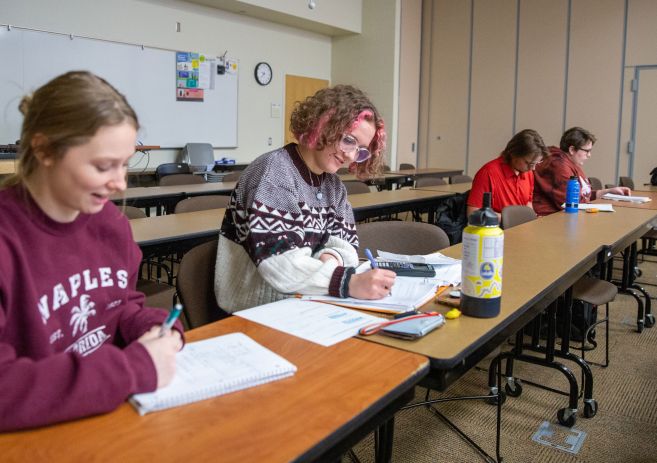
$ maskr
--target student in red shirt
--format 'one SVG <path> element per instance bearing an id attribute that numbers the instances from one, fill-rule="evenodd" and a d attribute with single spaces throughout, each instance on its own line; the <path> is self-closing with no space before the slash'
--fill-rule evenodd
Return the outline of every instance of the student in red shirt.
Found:
<path id="1" fill-rule="evenodd" d="M 111 411 L 125 401 L 130 394 L 152 391 L 169 383 L 175 373 L 175 354 L 182 347 L 181 324 L 159 336 L 160 327 L 167 314 L 164 310 L 144 308 L 144 295 L 135 289 L 142 254 L 133 240 L 128 220 L 109 199 L 110 195 L 126 189 L 126 164 L 134 152 L 138 123 L 136 115 L 123 96 L 104 80 L 87 72 L 69 72 L 50 81 L 19 104 L 24 116 L 17 173 L 7 181 L 0 193 L 0 391 L 0 432 L 35 427 Z"/>
<path id="2" fill-rule="evenodd" d="M 571 176 L 576 176 L 580 184 L 580 203 L 587 203 L 607 193 L 630 195 L 632 191 L 626 187 L 616 187 L 599 190 L 593 190 L 589 181 L 582 168 L 585 161 L 590 157 L 596 138 L 591 132 L 579 127 L 574 127 L 569 129 L 562 135 L 559 147 L 553 146 L 549 147 L 550 155 L 541 165 L 536 168 L 533 203 L 534 209 L 539 216 L 548 215 L 561 210 L 561 205 L 565 202 L 567 183 Z"/>
<path id="3" fill-rule="evenodd" d="M 498 157 L 482 166 L 475 175 L 467 203 L 467 212 L 468 216 L 475 210 L 482 207 L 484 192 L 492 192 L 492 207 L 501 219 L 501 210 L 508 205 L 526 205 L 532 208 L 532 196 L 534 188 L 534 170 L 549 153 L 540 135 L 532 129 L 526 129 L 515 134 Z"/>

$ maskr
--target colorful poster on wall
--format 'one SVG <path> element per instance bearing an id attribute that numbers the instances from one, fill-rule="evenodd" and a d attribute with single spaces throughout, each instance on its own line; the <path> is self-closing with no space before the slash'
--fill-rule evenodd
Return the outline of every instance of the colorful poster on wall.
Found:
<path id="1" fill-rule="evenodd" d="M 204 90 L 212 88 L 211 61 L 207 55 L 193 52 L 176 52 L 176 97 L 177 101 L 193 101 L 200 102 L 204 101 Z"/>

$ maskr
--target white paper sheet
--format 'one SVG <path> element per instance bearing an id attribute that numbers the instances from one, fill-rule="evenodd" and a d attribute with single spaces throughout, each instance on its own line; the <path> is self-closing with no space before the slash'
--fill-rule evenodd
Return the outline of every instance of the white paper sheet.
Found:
<path id="1" fill-rule="evenodd" d="M 353 336 L 357 334 L 360 328 L 381 321 L 381 318 L 354 310 L 319 302 L 291 298 L 237 312 L 232 315 L 241 317 L 298 337 L 325 346 L 330 346 Z"/>

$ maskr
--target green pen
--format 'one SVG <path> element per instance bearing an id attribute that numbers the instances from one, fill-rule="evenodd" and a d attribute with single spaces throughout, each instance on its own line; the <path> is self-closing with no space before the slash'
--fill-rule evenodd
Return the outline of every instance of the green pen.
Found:
<path id="1" fill-rule="evenodd" d="M 159 334 L 159 338 L 163 336 L 170 331 L 175 322 L 181 314 L 183 309 L 183 304 L 177 303 L 172 309 L 163 323 L 162 323 Z"/>

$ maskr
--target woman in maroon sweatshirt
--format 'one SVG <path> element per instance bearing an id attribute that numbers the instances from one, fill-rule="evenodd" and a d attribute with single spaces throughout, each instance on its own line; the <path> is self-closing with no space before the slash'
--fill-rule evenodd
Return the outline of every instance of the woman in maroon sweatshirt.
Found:
<path id="1" fill-rule="evenodd" d="M 127 161 L 134 152 L 138 123 L 136 115 L 123 96 L 104 80 L 86 72 L 70 72 L 54 79 L 21 101 L 20 108 L 24 115 L 17 172 L 0 191 L 0 391 L 0 431 L 28 428 L 111 411 L 135 393 L 151 391 L 170 382 L 175 372 L 175 354 L 182 345 L 181 326 L 159 338 L 157 329 L 167 315 L 165 311 L 143 307 L 144 295 L 134 290 L 142 253 L 133 241 L 128 221 L 109 198 L 112 193 L 124 190 Z"/>

